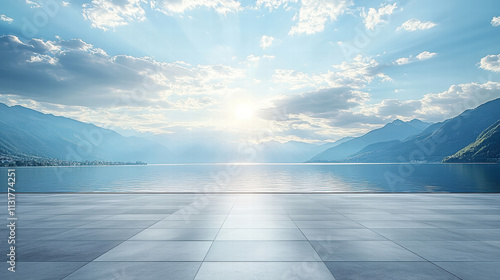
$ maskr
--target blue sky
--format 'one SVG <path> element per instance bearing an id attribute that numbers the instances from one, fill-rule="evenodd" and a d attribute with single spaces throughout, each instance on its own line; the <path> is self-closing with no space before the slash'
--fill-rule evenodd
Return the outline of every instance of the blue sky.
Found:
<path id="1" fill-rule="evenodd" d="M 65 116 L 111 128 L 128 135 L 141 134 L 160 136 L 168 140 L 205 135 L 232 141 L 288 141 L 323 142 L 363 133 L 398 118 L 405 120 L 416 118 L 431 122 L 442 121 L 463 111 L 500 96 L 500 1 L 435 1 L 267 0 L 249 1 L 223 0 L 77 0 L 21 0 L 0 2 L 0 102 L 23 105 L 44 112 Z"/>

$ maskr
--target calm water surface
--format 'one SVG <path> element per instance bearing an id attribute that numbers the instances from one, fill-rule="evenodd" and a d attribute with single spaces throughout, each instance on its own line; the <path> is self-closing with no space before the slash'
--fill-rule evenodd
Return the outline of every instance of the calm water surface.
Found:
<path id="1" fill-rule="evenodd" d="M 196 165 L 162 165 L 128 166 L 62 167 L 16 167 L 17 183 L 17 192 L 500 192 L 500 164 L 422 164 L 418 165 L 402 164 L 204 164 Z M 6 192 L 7 168 L 0 168 L 0 178 L 2 186 L 2 192 Z"/>

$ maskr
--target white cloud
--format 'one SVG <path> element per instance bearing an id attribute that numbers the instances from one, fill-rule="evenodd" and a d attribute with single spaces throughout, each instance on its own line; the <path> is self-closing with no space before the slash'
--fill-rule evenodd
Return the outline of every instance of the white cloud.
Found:
<path id="1" fill-rule="evenodd" d="M 13 22 L 13 19 L 5 15 L 1 14 L 0 16 L 0 20 L 5 22 L 9 23 L 9 24 Z"/>
<path id="2" fill-rule="evenodd" d="M 32 8 L 40 8 L 40 6 L 37 2 L 28 0 L 26 0 L 26 3 Z"/>
<path id="3" fill-rule="evenodd" d="M 369 9 L 367 14 L 364 10 L 361 14 L 361 15 L 364 19 L 365 27 L 370 30 L 374 30 L 377 25 L 381 24 L 386 22 L 385 17 L 392 14 L 397 7 L 395 2 L 392 5 L 390 4 L 383 6 L 378 9 L 372 8 Z"/>
<path id="4" fill-rule="evenodd" d="M 409 56 L 411 57 L 405 57 L 397 59 L 394 63 L 398 65 L 403 65 L 408 64 L 412 61 L 409 60 L 413 57 Z"/>
<path id="5" fill-rule="evenodd" d="M 315 133 L 321 135 L 330 133 L 334 127 L 359 126 L 381 122 L 381 118 L 373 114 L 369 116 L 359 110 L 369 98 L 369 94 L 361 89 L 376 79 L 391 80 L 388 76 L 382 73 L 382 69 L 378 62 L 370 58 L 358 56 L 353 61 L 331 66 L 333 69 L 321 74 L 309 74 L 296 71 L 279 69 L 273 76 L 274 82 L 289 84 L 291 90 L 304 89 L 313 89 L 307 92 L 285 95 L 271 101 L 269 107 L 261 112 L 262 118 L 272 119 L 274 111 L 281 112 L 285 117 L 274 121 L 287 122 L 289 126 L 315 129 Z"/>
<path id="6" fill-rule="evenodd" d="M 272 60 L 276 57 L 275 56 L 269 55 L 257 56 L 252 54 L 252 55 L 247 56 L 246 60 L 245 61 L 240 63 L 240 65 L 245 65 L 248 67 L 252 67 L 256 66 L 261 62 L 267 60 Z"/>
<path id="7" fill-rule="evenodd" d="M 265 49 L 272 45 L 272 44 L 275 39 L 275 38 L 271 36 L 263 35 L 261 38 L 260 43 L 260 47 L 263 49 Z"/>
<path id="8" fill-rule="evenodd" d="M 413 113 L 422 107 L 422 102 L 418 100 L 409 100 L 407 101 L 395 99 L 388 99 L 384 100 L 376 106 L 376 111 L 378 115 L 387 118 L 397 118 L 402 116 L 406 116 L 409 113 Z"/>
<path id="9" fill-rule="evenodd" d="M 329 115 L 337 112 L 340 110 L 344 110 L 358 106 L 360 102 L 366 98 L 366 93 L 349 88 L 334 88 L 322 89 L 317 91 L 279 97 L 274 101 L 272 110 L 276 110 L 285 112 L 285 114 L 303 114 L 314 117 L 320 117 L 325 114 Z"/>
<path id="10" fill-rule="evenodd" d="M 253 55 L 249 55 L 248 57 L 247 55 L 246 61 L 250 63 L 256 63 L 260 61 L 261 57 Z"/>
<path id="11" fill-rule="evenodd" d="M 294 90 L 307 88 L 314 89 L 340 87 L 362 88 L 377 78 L 386 81 L 391 79 L 383 73 L 380 64 L 374 59 L 358 55 L 350 62 L 344 62 L 338 65 L 332 65 L 332 70 L 327 71 L 326 73 L 314 74 L 309 74 L 293 70 L 281 69 L 277 69 L 272 79 L 277 83 L 282 83 L 290 85 L 289 89 Z"/>
<path id="12" fill-rule="evenodd" d="M 500 54 L 496 55 L 489 55 L 482 58 L 480 62 L 480 66 L 479 67 L 483 69 L 495 72 L 500 72 Z"/>
<path id="13" fill-rule="evenodd" d="M 127 25 L 130 21 L 142 21 L 146 19 L 144 10 L 140 5 L 145 1 L 141 0 L 122 0 L 118 1 L 108 0 L 93 0 L 92 3 L 83 5 L 83 17 L 91 22 L 92 27 L 107 30 L 111 27 L 113 29 L 119 26 Z"/>
<path id="14" fill-rule="evenodd" d="M 145 106 L 156 105 L 175 109 L 177 105 L 192 109 L 201 104 L 214 104 L 208 99 L 200 99 L 197 104 L 191 98 L 181 104 L 170 99 L 174 96 L 192 97 L 198 99 L 202 96 L 223 96 L 234 90 L 235 81 L 244 77 L 244 70 L 222 65 L 202 65 L 192 66 L 183 62 L 166 63 L 157 61 L 147 57 L 135 57 L 124 55 L 111 56 L 102 50 L 79 39 L 66 41 L 46 41 L 38 39 L 23 42 L 13 35 L 0 36 L 0 60 L 2 64 L 0 71 L 0 92 L 6 92 L 34 100 L 60 104 L 94 107 L 123 106 Z"/>
<path id="15" fill-rule="evenodd" d="M 391 119 L 398 118 L 406 120 L 410 120 L 416 118 L 426 121 L 436 122 L 457 116 L 466 110 L 474 108 L 486 102 L 500 97 L 500 83 L 489 81 L 483 84 L 471 83 L 455 85 L 450 86 L 448 90 L 438 93 L 431 93 L 424 95 L 421 99 L 409 100 L 386 99 L 379 103 L 368 107 L 366 110 L 369 114 L 373 114 L 382 118 Z"/>
<path id="16" fill-rule="evenodd" d="M 493 17 L 491 21 L 492 26 L 500 26 L 500 16 L 498 17 Z"/>
<path id="17" fill-rule="evenodd" d="M 312 34 L 324 31 L 326 21 L 335 21 L 341 15 L 348 10 L 348 9 L 352 4 L 352 0 L 302 0 L 301 4 L 302 4 L 298 14 L 293 19 L 298 20 L 297 24 L 291 28 L 288 35 L 303 34 Z"/>
<path id="18" fill-rule="evenodd" d="M 438 53 L 433 53 L 426 51 L 425 51 L 421 53 L 416 56 L 418 60 L 426 60 L 431 58 L 435 56 Z"/>
<path id="19" fill-rule="evenodd" d="M 344 62 L 339 65 L 333 65 L 333 68 L 337 69 L 337 72 L 330 75 L 330 84 L 338 86 L 349 86 L 357 88 L 363 87 L 367 84 L 372 82 L 374 79 L 378 78 L 384 81 L 389 81 L 392 79 L 383 73 L 379 63 L 375 59 L 359 55 L 354 58 L 352 62 Z"/>
<path id="20" fill-rule="evenodd" d="M 67 7 L 71 6 L 70 5 L 70 3 L 65 1 L 63 1 L 61 2 L 62 6 Z"/>
<path id="21" fill-rule="evenodd" d="M 224 15 L 228 13 L 240 11 L 242 9 L 240 2 L 232 0 L 178 0 L 174 1 L 168 0 L 150 0 L 150 4 L 153 9 L 160 11 L 168 15 L 181 14 L 188 10 L 191 10 L 202 7 L 211 8 L 219 13 Z"/>
<path id="22" fill-rule="evenodd" d="M 99 28 L 104 30 L 113 29 L 119 26 L 123 26 L 135 21 L 145 21 L 146 15 L 143 5 L 148 5 L 154 10 L 159 11 L 168 15 L 181 14 L 187 11 L 202 7 L 211 8 L 224 15 L 230 12 L 236 12 L 241 10 L 240 2 L 232 0 L 178 0 L 174 1 L 166 0 L 92 0 L 91 3 L 83 5 L 83 14 L 84 18 L 92 23 L 92 27 Z"/>
<path id="23" fill-rule="evenodd" d="M 435 94 L 427 94 L 420 100 L 422 103 L 422 108 L 415 113 L 422 119 L 433 121 L 441 121 L 447 118 L 453 117 L 468 109 L 474 108 L 486 102 L 500 97 L 500 83 L 489 81 L 482 84 L 473 83 L 453 85 L 447 90 L 443 92 Z"/>
<path id="24" fill-rule="evenodd" d="M 415 62 L 416 61 L 421 61 L 429 59 L 438 54 L 436 53 L 429 52 L 427 51 L 423 51 L 415 57 L 412 56 L 400 58 L 395 61 L 394 64 L 399 65 L 403 65 Z"/>
<path id="25" fill-rule="evenodd" d="M 207 96 L 204 96 L 200 97 L 188 97 L 184 99 L 181 99 L 177 101 L 172 104 L 175 109 L 185 111 L 194 110 L 198 110 L 204 108 L 209 107 L 218 103 L 214 98 Z"/>
<path id="26" fill-rule="evenodd" d="M 435 27 L 437 24 L 433 22 L 429 21 L 425 21 L 423 22 L 418 19 L 414 18 L 411 19 L 403 23 L 401 26 L 397 28 L 397 31 L 404 30 L 409 31 L 426 30 Z"/>
<path id="27" fill-rule="evenodd" d="M 67 48 L 73 50 L 89 51 L 93 49 L 94 47 L 90 44 L 87 43 L 80 39 L 73 39 L 69 40 L 60 40 L 58 43 L 59 46 Z"/>
<path id="28" fill-rule="evenodd" d="M 260 8 L 261 7 L 263 6 L 267 8 L 271 11 L 280 7 L 281 6 L 282 6 L 286 9 L 287 8 L 289 3 L 296 3 L 299 1 L 297 0 L 259 0 L 256 2 L 256 6 Z"/>
<path id="29" fill-rule="evenodd" d="M 57 63 L 57 59 L 49 55 L 35 54 L 36 55 L 32 55 L 29 60 L 26 60 L 26 62 L 31 63 L 48 63 L 54 65 Z"/>
<path id="30" fill-rule="evenodd" d="M 305 73 L 299 71 L 288 69 L 276 69 L 274 74 L 273 79 L 275 83 L 280 83 L 287 84 L 290 90 L 294 90 L 306 88 L 317 88 L 326 87 L 327 85 L 325 74 L 321 74 L 317 75 Z"/>

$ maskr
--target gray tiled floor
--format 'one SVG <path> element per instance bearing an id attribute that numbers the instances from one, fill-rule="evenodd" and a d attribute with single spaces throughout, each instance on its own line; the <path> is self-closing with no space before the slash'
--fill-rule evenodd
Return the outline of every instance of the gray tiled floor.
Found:
<path id="1" fill-rule="evenodd" d="M 457 279 L 470 280 L 495 279 L 500 272 L 500 194 L 208 194 L 18 194 L 17 259 L 17 273 L 8 272 L 5 266 L 0 272 L 0 279 L 172 279 L 176 280 L 237 279 L 335 279 L 339 280 L 386 279 Z M 8 230 L 0 229 L 3 240 L 7 240 Z M 7 241 L 0 243 L 2 252 L 7 251 Z"/>

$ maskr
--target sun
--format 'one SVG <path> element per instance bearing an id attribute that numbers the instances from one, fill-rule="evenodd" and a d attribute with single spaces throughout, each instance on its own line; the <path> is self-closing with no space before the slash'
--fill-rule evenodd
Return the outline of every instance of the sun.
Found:
<path id="1" fill-rule="evenodd" d="M 234 108 L 234 116 L 236 120 L 244 121 L 248 121 L 252 119 L 254 115 L 254 111 L 251 105 L 241 103 L 243 104 L 237 104 Z"/>

